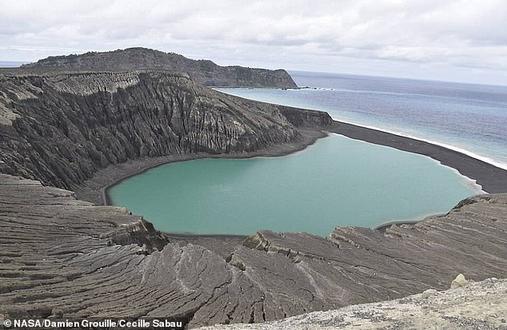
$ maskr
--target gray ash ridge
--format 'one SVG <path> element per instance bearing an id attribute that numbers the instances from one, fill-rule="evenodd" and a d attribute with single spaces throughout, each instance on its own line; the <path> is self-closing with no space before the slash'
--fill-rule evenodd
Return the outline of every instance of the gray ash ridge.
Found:
<path id="1" fill-rule="evenodd" d="M 277 233 L 262 231 L 250 237 L 226 236 L 177 236 L 159 232 L 147 221 L 123 208 L 101 205 L 76 198 L 74 191 L 89 190 L 88 199 L 96 202 L 95 192 L 118 179 L 115 175 L 127 175 L 162 162 L 208 156 L 231 156 L 246 157 L 258 154 L 276 155 L 299 149 L 339 127 L 326 113 L 265 104 L 225 95 L 205 87 L 189 74 L 150 69 L 112 72 L 29 72 L 26 68 L 0 74 L 0 304 L 0 318 L 33 317 L 73 318 L 92 317 L 174 317 L 186 320 L 191 327 L 221 323 L 243 323 L 268 321 L 313 311 L 332 309 L 348 305 L 399 298 L 432 288 L 444 289 L 459 272 L 476 281 L 491 277 L 505 277 L 507 273 L 507 194 L 482 195 L 464 200 L 446 215 L 430 217 L 416 224 L 392 225 L 379 230 L 356 227 L 337 228 L 326 238 L 303 233 Z"/>

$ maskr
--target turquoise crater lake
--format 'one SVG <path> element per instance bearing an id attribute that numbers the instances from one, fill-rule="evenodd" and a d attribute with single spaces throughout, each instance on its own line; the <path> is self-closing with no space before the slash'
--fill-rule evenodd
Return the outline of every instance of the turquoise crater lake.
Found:
<path id="1" fill-rule="evenodd" d="M 429 214 L 446 212 L 462 199 L 480 192 L 480 187 L 448 168 L 427 157 L 351 139 L 334 134 L 317 142 L 303 151 L 283 157 L 262 157 L 246 159 L 200 159 L 163 165 L 129 178 L 110 188 L 108 192 L 112 204 L 127 207 L 134 213 L 142 215 L 154 224 L 157 229 L 166 232 L 204 234 L 252 234 L 259 230 L 267 229 L 279 232 L 307 232 L 325 236 L 337 226 L 358 226 L 373 227 L 389 221 L 421 218 Z"/>

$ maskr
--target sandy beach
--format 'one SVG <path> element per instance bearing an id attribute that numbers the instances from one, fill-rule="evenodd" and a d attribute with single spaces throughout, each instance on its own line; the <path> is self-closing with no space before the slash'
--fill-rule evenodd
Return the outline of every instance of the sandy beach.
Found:
<path id="1" fill-rule="evenodd" d="M 496 193 L 507 192 L 507 171 L 496 166 L 451 149 L 427 142 L 374 129 L 337 121 L 335 121 L 329 131 L 355 139 L 380 145 L 392 147 L 396 149 L 419 154 L 427 156 L 438 161 L 443 165 L 453 168 L 463 175 L 477 182 L 485 192 L 492 193 Z"/>

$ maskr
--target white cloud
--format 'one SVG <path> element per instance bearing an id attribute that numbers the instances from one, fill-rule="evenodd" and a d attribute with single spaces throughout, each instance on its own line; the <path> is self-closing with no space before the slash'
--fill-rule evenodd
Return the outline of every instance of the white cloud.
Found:
<path id="1" fill-rule="evenodd" d="M 389 74 L 394 70 L 397 74 L 427 78 L 437 74 L 439 79 L 466 79 L 466 71 L 474 67 L 473 79 L 507 83 L 507 0 L 367 0 L 317 1 L 288 0 L 270 1 L 229 1 L 225 0 L 205 1 L 161 1 L 93 0 L 79 1 L 3 0 L 0 4 L 0 60 L 33 60 L 50 55 L 141 46 L 182 53 L 190 57 L 210 58 L 221 64 L 236 64 L 330 71 Z"/>

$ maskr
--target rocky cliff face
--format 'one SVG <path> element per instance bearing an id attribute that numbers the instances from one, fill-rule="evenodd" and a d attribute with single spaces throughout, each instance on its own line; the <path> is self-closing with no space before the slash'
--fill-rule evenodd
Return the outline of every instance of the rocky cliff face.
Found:
<path id="1" fill-rule="evenodd" d="M 39 182 L 0 174 L 0 317 L 60 318 L 123 317 L 175 317 L 188 321 L 191 326 L 221 323 L 243 323 L 269 321 L 312 311 L 334 309 L 348 305 L 398 298 L 430 289 L 448 289 L 450 281 L 460 273 L 473 280 L 507 276 L 507 253 L 505 242 L 507 227 L 507 195 L 490 195 L 469 199 L 445 216 L 431 218 L 414 225 L 391 226 L 383 232 L 361 228 L 337 228 L 328 239 L 303 233 L 281 234 L 261 232 L 242 243 L 236 240 L 227 248 L 208 242 L 195 243 L 171 238 L 157 232 L 146 222 L 122 208 L 98 206 L 74 198 L 72 192 L 52 187 L 44 187 Z"/>
<path id="2" fill-rule="evenodd" d="M 169 73 L 152 71 L 148 72 L 86 73 L 65 73 L 57 74 L 0 76 L 0 172 L 41 180 L 45 184 L 68 188 L 76 186 L 92 176 L 98 169 L 132 159 L 173 154 L 247 152 L 261 149 L 276 144 L 290 143 L 302 138 L 296 128 L 280 111 L 278 107 L 228 96 L 196 84 L 187 77 Z M 320 113 L 324 121 L 331 119 L 326 114 Z"/>
<path id="3" fill-rule="evenodd" d="M 93 52 L 77 55 L 47 57 L 35 63 L 23 65 L 21 69 L 43 71 L 127 71 L 145 69 L 167 70 L 173 72 L 186 73 L 194 80 L 199 83 L 210 86 L 251 87 L 296 88 L 297 86 L 288 73 L 284 70 L 270 70 L 237 66 L 220 66 L 208 60 L 192 60 L 178 54 L 164 52 L 143 48 L 129 48 L 129 49 L 106 52 Z"/>

